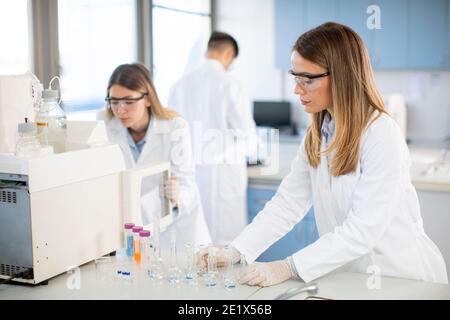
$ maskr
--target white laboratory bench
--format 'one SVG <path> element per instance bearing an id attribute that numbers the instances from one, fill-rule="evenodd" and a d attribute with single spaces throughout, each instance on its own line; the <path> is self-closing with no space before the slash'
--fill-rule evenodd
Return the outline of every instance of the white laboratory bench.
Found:
<path id="1" fill-rule="evenodd" d="M 34 286 L 28 285 L 9 284 L 0 286 L 0 300 L 13 299 L 25 299 L 29 300 L 40 299 L 67 299 L 71 300 L 88 299 L 97 299 L 102 300 L 106 299 L 161 300 L 242 300 L 246 299 L 256 292 L 260 288 L 240 285 L 233 289 L 227 289 L 222 285 L 218 285 L 214 288 L 210 288 L 200 284 L 193 286 L 181 281 L 177 284 L 170 284 L 166 279 L 158 280 L 152 280 L 147 277 L 143 269 L 139 268 L 132 283 L 127 282 L 123 280 L 115 280 L 111 277 L 104 279 L 99 279 L 99 276 L 95 270 L 95 264 L 92 262 L 82 266 L 74 273 L 65 273 L 50 279 L 47 285 L 38 285 Z M 80 278 L 79 282 L 75 281 Z"/>
<path id="2" fill-rule="evenodd" d="M 303 284 L 298 280 L 290 280 L 276 286 L 261 288 L 255 286 L 239 285 L 233 289 L 227 289 L 219 285 L 215 288 L 209 288 L 203 285 L 194 286 L 184 283 L 173 285 L 169 284 L 167 280 L 153 281 L 141 274 L 140 279 L 131 284 L 126 284 L 117 280 L 111 280 L 107 281 L 97 278 L 93 262 L 79 268 L 80 281 L 78 289 L 73 274 L 66 273 L 50 279 L 48 285 L 0 285 L 0 300 L 33 300 L 37 299 L 52 300 L 56 299 L 61 300 L 97 299 L 126 300 L 130 299 L 139 300 L 271 300 L 288 289 Z M 352 273 L 337 273 L 328 275 L 314 281 L 318 285 L 319 291 L 313 296 L 328 299 L 402 299 L 450 299 L 450 286 L 402 279 L 384 277 L 380 278 L 380 289 L 368 289 L 367 282 L 371 275 Z M 290 299 L 306 299 L 306 294 L 300 294 Z"/>
<path id="3" fill-rule="evenodd" d="M 327 275 L 310 283 L 316 283 L 318 287 L 318 292 L 312 297 L 304 293 L 292 297 L 291 300 L 310 299 L 314 297 L 315 299 L 358 300 L 414 300 L 418 299 L 429 300 L 450 300 L 450 285 L 437 284 L 397 278 L 381 277 L 379 282 L 380 286 L 374 286 L 375 281 L 372 282 L 373 275 L 344 272 Z M 249 299 L 262 300 L 267 300 L 272 299 L 282 293 L 291 288 L 299 285 L 300 281 L 290 280 L 283 283 L 270 287 L 264 288 L 251 295 Z"/>

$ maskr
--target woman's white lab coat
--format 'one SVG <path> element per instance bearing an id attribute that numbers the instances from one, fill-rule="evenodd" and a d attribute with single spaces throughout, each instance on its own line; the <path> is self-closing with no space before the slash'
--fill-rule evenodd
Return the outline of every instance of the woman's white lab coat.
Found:
<path id="1" fill-rule="evenodd" d="M 178 204 L 179 214 L 173 226 L 161 235 L 161 246 L 166 247 L 170 241 L 169 230 L 177 229 L 177 243 L 208 244 L 211 240 L 202 209 L 198 189 L 195 182 L 195 169 L 192 157 L 190 134 L 187 122 L 180 117 L 169 120 L 160 119 L 152 115 L 146 135 L 146 142 L 136 163 L 128 144 L 126 129 L 117 118 L 108 116 L 104 111 L 98 115 L 99 119 L 105 120 L 109 140 L 119 145 L 123 153 L 127 168 L 148 164 L 160 161 L 169 161 L 171 165 L 171 175 L 176 177 L 179 184 L 179 200 Z M 153 210 L 160 210 L 159 189 L 162 178 L 155 176 L 142 179 L 141 208 L 142 224 L 149 224 L 152 220 Z"/>
<path id="2" fill-rule="evenodd" d="M 320 239 L 294 254 L 293 259 L 300 277 L 307 282 L 313 280 L 337 269 L 365 273 L 369 273 L 441 283 L 448 283 L 445 262 L 438 248 L 428 237 L 424 231 L 417 194 L 411 182 L 409 153 L 399 128 L 391 117 L 383 115 L 371 124 L 363 137 L 361 155 L 356 172 L 341 176 L 334 177 L 329 174 L 327 157 L 322 157 L 319 168 L 313 168 L 309 165 L 303 142 L 291 167 L 291 171 L 283 180 L 275 196 L 237 238 L 232 243 L 238 250 L 245 254 L 249 262 L 253 261 L 266 249 L 285 234 L 299 221 L 303 218 L 313 204 Z M 326 147 L 323 140 L 322 151 Z"/>

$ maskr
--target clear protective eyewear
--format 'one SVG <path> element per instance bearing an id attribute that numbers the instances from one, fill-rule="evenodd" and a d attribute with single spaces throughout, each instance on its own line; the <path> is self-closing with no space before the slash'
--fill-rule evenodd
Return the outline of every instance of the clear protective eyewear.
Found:
<path id="1" fill-rule="evenodd" d="M 143 93 L 140 97 L 132 98 L 128 97 L 122 98 L 106 97 L 105 100 L 107 103 L 108 107 L 114 111 L 118 111 L 119 107 L 123 105 L 126 111 L 135 109 L 138 104 L 138 100 L 139 101 L 145 98 L 148 94 L 149 93 Z"/>
<path id="2" fill-rule="evenodd" d="M 289 70 L 289 74 L 293 75 L 295 81 L 303 90 L 307 91 L 311 91 L 316 89 L 321 86 L 320 85 L 320 78 L 325 77 L 330 75 L 330 72 L 328 71 L 324 73 L 320 74 L 297 73 L 296 74 L 293 70 Z"/>

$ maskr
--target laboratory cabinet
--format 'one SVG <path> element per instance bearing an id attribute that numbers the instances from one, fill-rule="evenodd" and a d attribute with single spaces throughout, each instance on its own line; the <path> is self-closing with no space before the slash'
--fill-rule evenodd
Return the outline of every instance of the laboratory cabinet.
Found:
<path id="1" fill-rule="evenodd" d="M 371 43 L 368 47 L 369 54 L 373 68 L 378 69 L 405 69 L 409 67 L 407 59 L 408 53 L 407 49 L 408 45 L 408 39 L 406 35 L 408 34 L 408 23 L 407 0 L 377 0 L 376 3 L 380 8 L 381 20 L 381 28 L 373 31 L 370 39 Z"/>
<path id="2" fill-rule="evenodd" d="M 431 1 L 415 0 L 408 0 L 408 12 L 409 16 L 408 23 L 408 53 L 407 57 L 409 66 L 415 68 L 421 67 L 426 68 L 443 68 L 450 69 L 450 36 L 447 32 L 447 27 L 450 23 L 447 8 L 450 4 L 450 0 L 435 0 Z"/>
<path id="3" fill-rule="evenodd" d="M 286 258 L 301 249 L 312 243 L 319 238 L 314 217 L 314 211 L 312 208 L 303 219 L 297 224 L 293 228 L 290 232 L 271 246 L 258 257 L 257 261 L 264 262 L 272 261 Z M 267 185 L 265 184 L 251 184 L 248 188 L 247 193 L 248 215 L 248 222 L 250 223 L 263 208 L 268 201 L 275 195 L 278 184 Z"/>
<path id="4" fill-rule="evenodd" d="M 450 69 L 450 0 L 435 0 L 431 1 L 417 0 L 377 0 L 373 1 L 361 0 L 275 0 L 275 41 L 276 45 L 275 60 L 276 67 L 286 70 L 290 68 L 290 51 L 298 36 L 316 26 L 328 21 L 334 21 L 350 26 L 361 36 L 368 50 L 373 68 L 382 70 L 409 69 Z M 379 18 L 379 27 L 375 24 L 370 23 L 373 17 Z"/>
<path id="5" fill-rule="evenodd" d="M 437 246 L 442 254 L 446 263 L 447 273 L 450 281 L 450 245 L 448 229 L 450 225 L 450 191 L 445 191 L 417 190 L 423 222 L 425 232 Z"/>

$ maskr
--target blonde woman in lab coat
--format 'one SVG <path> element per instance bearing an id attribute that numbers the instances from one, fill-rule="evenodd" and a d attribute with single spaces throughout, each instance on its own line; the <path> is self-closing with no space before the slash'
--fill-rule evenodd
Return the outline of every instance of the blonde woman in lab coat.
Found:
<path id="1" fill-rule="evenodd" d="M 302 106 L 312 117 L 312 122 L 292 164 L 290 173 L 284 178 L 275 196 L 243 231 L 231 242 L 233 262 L 238 262 L 241 253 L 250 264 L 272 244 L 281 238 L 313 208 L 320 237 L 317 241 L 283 260 L 266 263 L 253 263 L 239 281 L 251 285 L 270 286 L 295 277 L 307 282 L 314 280 L 338 269 L 363 273 L 377 273 L 381 275 L 440 283 L 448 283 L 445 262 L 438 248 L 425 233 L 416 192 L 411 182 L 409 152 L 399 127 L 387 113 L 374 82 L 367 50 L 361 39 L 351 28 L 335 23 L 326 23 L 303 34 L 295 43 L 291 57 L 291 73 L 295 80 L 295 94 L 299 96 Z M 222 249 L 218 248 L 218 262 L 223 265 L 224 257 Z M 201 261 L 205 261 L 206 252 L 201 252 Z"/>
<path id="2" fill-rule="evenodd" d="M 190 136 L 188 124 L 172 110 L 164 108 L 161 104 L 156 93 L 149 70 L 141 64 L 125 64 L 117 67 L 112 74 L 109 81 L 107 91 L 107 109 L 98 118 L 105 119 L 109 140 L 118 144 L 121 148 L 128 168 L 144 165 L 159 161 L 169 161 L 171 165 L 171 180 L 164 182 L 164 193 L 173 205 L 178 207 L 179 215 L 171 229 L 177 230 L 177 243 L 206 244 L 210 242 L 209 232 L 203 215 L 197 187 L 195 181 L 194 163 L 192 157 Z M 142 184 L 141 209 L 141 221 L 135 223 L 144 225 L 151 222 L 153 213 L 161 209 L 154 204 L 159 202 L 159 177 L 147 177 Z M 161 246 L 166 247 L 169 241 L 169 232 L 165 231 L 161 236 Z"/>

